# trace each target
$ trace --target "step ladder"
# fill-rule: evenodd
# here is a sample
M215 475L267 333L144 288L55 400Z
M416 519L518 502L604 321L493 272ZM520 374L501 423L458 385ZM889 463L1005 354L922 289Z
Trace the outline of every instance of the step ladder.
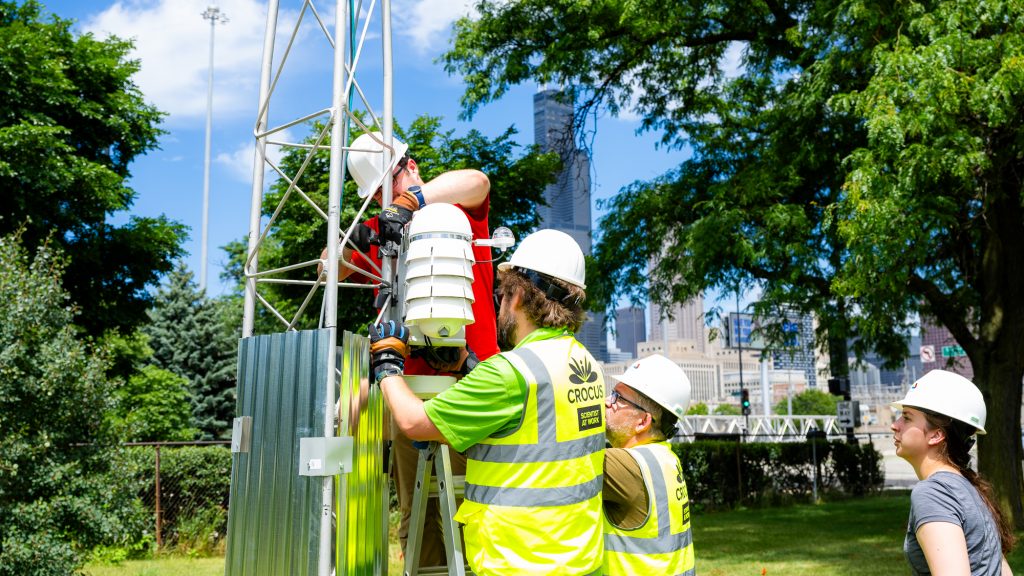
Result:
M426 448L421 448L419 452L408 536L405 553L404 576L412 576L434 574L447 574L451 576L465 576L472 573L466 566L462 547L461 528L454 518L456 510L456 498L463 497L465 476L453 476L449 446L438 442L429 442ZM442 524L442 529L448 567L419 567L422 538L426 517L427 502L430 497L437 497Z

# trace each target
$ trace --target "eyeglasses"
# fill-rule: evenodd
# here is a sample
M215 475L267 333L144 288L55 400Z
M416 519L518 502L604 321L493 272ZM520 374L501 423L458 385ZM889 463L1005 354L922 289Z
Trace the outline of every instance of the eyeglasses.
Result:
M396 164L396 168L392 174L392 188L393 194L397 187L397 181L401 174L408 170L407 165L409 160L409 156L405 156ZM383 187L379 187L375 192L375 195L383 195Z
M643 412L648 412L648 410L636 403L627 399L617 391L613 390L609 396L609 406L615 405L617 403L621 400L622 402L635 408ZM652 418L653 421L653 415Z

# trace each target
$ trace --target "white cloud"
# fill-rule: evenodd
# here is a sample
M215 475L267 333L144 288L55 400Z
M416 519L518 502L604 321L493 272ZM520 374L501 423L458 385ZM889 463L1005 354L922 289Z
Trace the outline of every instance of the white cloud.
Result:
M471 13L471 3L467 0L399 0L394 3L392 9L394 34L408 37L418 52L427 55L437 55L447 48L452 25L458 18Z
M132 57L141 60L141 70L134 78L148 101L171 115L171 120L205 118L206 109L210 22L201 16L209 4L210 0L117 0L112 6L82 22L82 29L103 38L111 34L136 42ZM216 26L214 66L214 109L217 116L240 117L253 115L257 95L266 19L266 3L255 0L220 0L216 3L229 20L226 24ZM289 13L282 13L278 22L295 22Z
M232 177L244 183L251 183L253 176L253 166L255 151L255 139L251 139L237 145L233 151L218 153L214 161L218 165L224 166ZM283 155L282 147L270 145L267 149L267 157L278 166ZM285 130L274 135L274 141L296 142L295 135ZM276 178L277 174L268 165L266 168L271 178Z
M730 43L719 62L720 67L724 76L730 79L736 78L742 75L745 70L745 65L743 61L743 52L747 47L747 43L735 41Z

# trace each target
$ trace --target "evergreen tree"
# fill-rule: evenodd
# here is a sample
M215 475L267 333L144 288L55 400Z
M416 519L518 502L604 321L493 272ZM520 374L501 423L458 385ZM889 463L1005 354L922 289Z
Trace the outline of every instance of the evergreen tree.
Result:
M194 427L198 428L205 439L219 438L227 434L234 409L234 391L235 347L232 333L227 331L220 308L224 305L208 299L196 287L192 274L180 263L155 296L155 305L149 313L152 322L143 329L149 337L153 353L152 362L156 367L167 370L187 379Z

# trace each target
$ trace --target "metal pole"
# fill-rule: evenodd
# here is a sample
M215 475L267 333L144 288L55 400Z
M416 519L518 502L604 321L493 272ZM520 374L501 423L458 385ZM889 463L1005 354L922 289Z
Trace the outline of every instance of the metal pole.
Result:
M393 66L390 0L382 0L381 5L382 27L382 88L383 92L382 131L383 140L389 146L393 145ZM401 283L396 282L395 268L398 259L391 257L382 259L382 274L384 278L394 282L389 291L391 298L391 305L385 318L401 322ZM393 198L393 178L385 178L382 190L382 201L384 206L389 206ZM384 166L391 166L393 148L384 147L383 158Z
M816 452L816 442L817 438L812 438L811 442L812 448L812 461L814 468L814 472L812 488L812 492L813 502L817 503L818 499L817 493L818 475L818 470Z
M736 317L735 332L738 349L739 383L740 387L741 399L744 389L742 358L742 337L741 333L740 300L739 284L737 284L736 297ZM744 434L749 428L749 415L744 413Z
M201 254L199 288L201 291L206 289L207 283L208 253L208 230L211 144L213 91L214 51L215 27L218 22L226 23L227 19L216 5L211 5L201 15L205 19L210 21L210 30L208 76L207 110L205 134L202 228L201 237Z
M255 127L254 134L261 134L266 131L269 112L268 104L273 58L275 36L279 6L279 0L269 0L265 33L262 64L257 111L259 115ZM262 209L262 195L264 180L264 162L266 150L266 136L257 137L254 159L250 212L248 245L247 253L251 255L255 251L260 234L260 224ZM248 267L244 270L245 276L245 283L242 337L249 337L253 335L254 329L256 295L256 279L249 275L258 272L258 256L253 256Z
M347 123L345 89L345 72L350 30L348 0L337 0L336 7L334 54L332 77L332 117L329 168L329 182L326 279L325 284L324 327L329 330L329 348L334 354L338 340L337 318L340 217L343 186L344 128ZM318 576L331 576L333 569L333 499L334 477L329 476L322 478L319 553ZM324 436L331 437L335 435L335 420L337 413L335 407L336 370L333 361L326 372L325 387Z
M761 395L762 397L762 414L767 417L771 415L771 409L770 402L771 400L768 363L765 357L764 351L762 350L760 361Z
M155 448L155 534L157 551L162 547L162 521L160 477L160 445L156 445Z
M793 416L792 407L793 390L792 379L792 370L787 370L788 377L787 394L787 413L790 418Z

